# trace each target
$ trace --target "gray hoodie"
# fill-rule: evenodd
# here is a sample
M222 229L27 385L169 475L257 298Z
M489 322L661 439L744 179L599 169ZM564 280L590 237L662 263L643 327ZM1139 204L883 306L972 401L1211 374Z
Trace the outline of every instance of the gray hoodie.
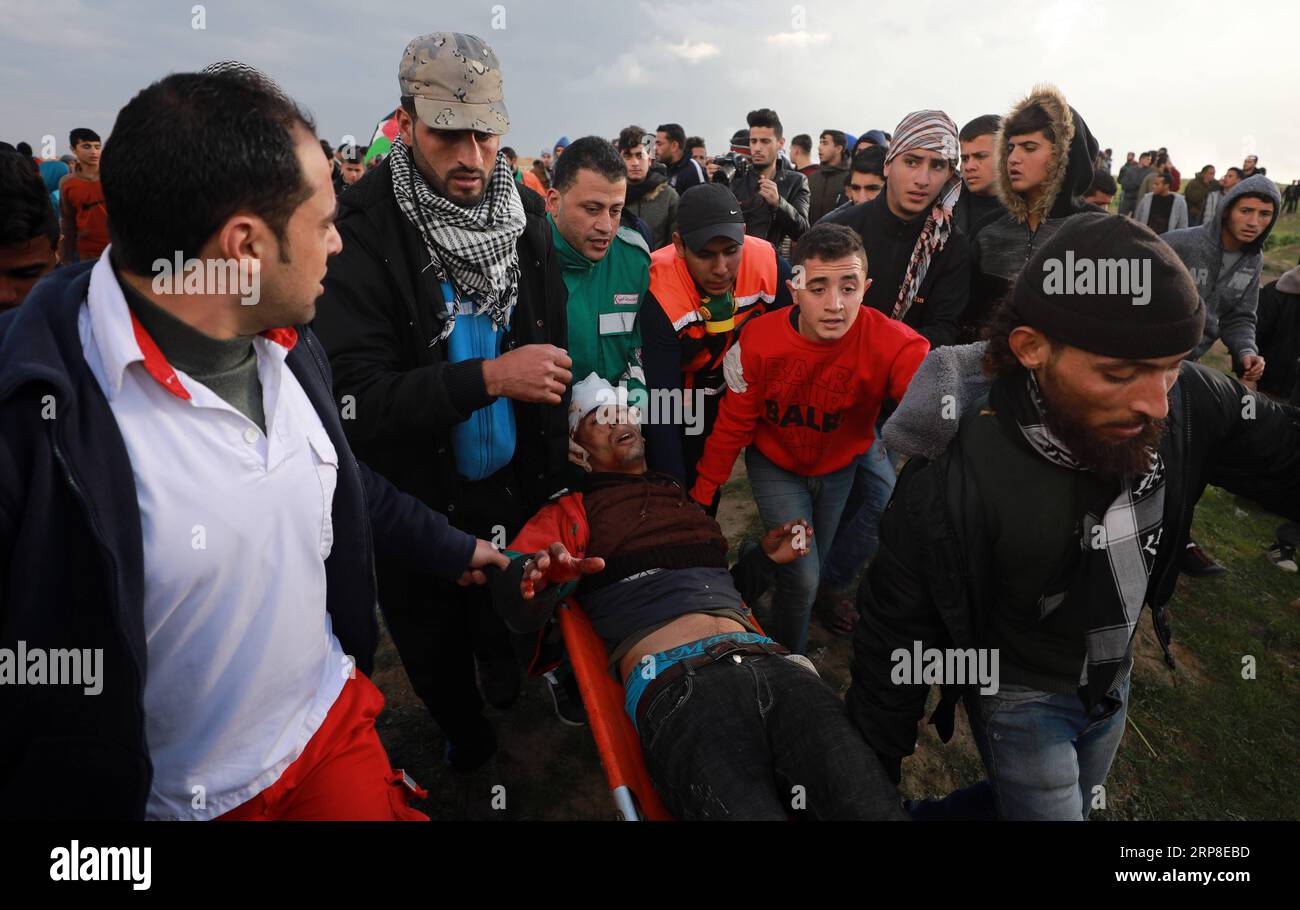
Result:
M1192 353L1191 359L1199 359L1220 336L1237 363L1245 355L1258 353L1255 336L1257 307L1262 263L1262 247L1277 220L1281 203L1280 194L1274 183L1264 175L1256 175L1239 182L1223 198L1213 216L1202 225L1169 232L1161 237L1175 251L1189 271L1206 306L1206 322L1202 341ZM1226 273L1220 276L1224 253L1222 238L1223 221L1235 200L1247 193L1264 195L1274 201L1274 216L1267 228L1252 242L1241 247L1241 257Z

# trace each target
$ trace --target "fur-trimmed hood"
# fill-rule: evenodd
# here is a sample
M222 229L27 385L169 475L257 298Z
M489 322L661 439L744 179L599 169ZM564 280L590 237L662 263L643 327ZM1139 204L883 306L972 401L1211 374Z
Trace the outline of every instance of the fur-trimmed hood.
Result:
M1085 195L1090 185L1099 145L1079 113L1068 105L1062 93L1053 85L1039 85L1017 104L1004 119L995 141L997 160L997 190L999 199L1011 214L1022 224L1029 218L1030 210L1026 198L1012 189L1007 165L1005 123L1036 104L1045 110L1052 125L1055 141L1049 166L1046 190L1039 199L1035 209L1043 218L1063 217L1085 209L1086 205L1076 198Z

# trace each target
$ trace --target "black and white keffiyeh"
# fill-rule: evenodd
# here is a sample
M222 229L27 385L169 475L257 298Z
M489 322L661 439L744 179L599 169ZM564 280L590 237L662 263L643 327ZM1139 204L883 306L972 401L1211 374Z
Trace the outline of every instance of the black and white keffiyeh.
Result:
M470 208L461 207L435 193L412 163L410 150L398 136L388 156L396 202L407 219L420 232L441 282L450 282L457 294L472 298L477 312L488 315L499 329L506 329L517 297L520 269L516 244L525 227L525 211L509 165L503 153L499 153L482 201ZM438 339L448 338L455 324L456 306L449 301L448 319Z
M1087 636L1087 690L1089 706L1103 701L1128 655L1149 585L1154 560L1162 537L1165 490L1165 467L1160 453L1151 448L1151 467L1146 474L1124 478L1120 492L1101 516L1086 515L1083 530L1084 559L1088 560L1086 571L1094 575L1088 589L1097 599L1088 605L1090 621ZM1069 470L1086 470L1046 425L1041 393L1031 373L1013 404L1018 424L1026 440L1045 459ZM1101 599L1100 591L1113 596ZM1105 560L1098 555L1104 549Z
M953 211L963 189L959 165L959 134L955 123L945 112L936 110L923 110L908 114L897 126L885 160L886 165L904 151L923 149L943 155L951 163L951 175L938 194L914 247L891 314L893 319L902 320L912 305L933 259L943 249L954 230Z

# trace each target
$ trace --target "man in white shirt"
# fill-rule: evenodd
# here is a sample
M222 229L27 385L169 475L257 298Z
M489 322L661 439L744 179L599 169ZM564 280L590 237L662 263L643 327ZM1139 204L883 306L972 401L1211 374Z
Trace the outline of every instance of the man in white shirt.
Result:
M110 228L112 243L96 262L64 270L0 325L0 564L23 568L3 575L0 648L74 648L98 656L104 670L94 687L0 687L0 720L8 732L0 754L0 803L15 814L204 819L423 819L406 801L419 788L390 764L373 726L384 699L368 678L376 645L374 555L376 550L436 576L481 582L477 569L506 558L361 466L351 454L331 398L327 357L309 327L328 257L340 251L330 170L308 117L267 78L245 72L172 75L143 90L120 112L102 166L105 194L122 207ZM62 768L77 768L82 798L61 800L38 782Z

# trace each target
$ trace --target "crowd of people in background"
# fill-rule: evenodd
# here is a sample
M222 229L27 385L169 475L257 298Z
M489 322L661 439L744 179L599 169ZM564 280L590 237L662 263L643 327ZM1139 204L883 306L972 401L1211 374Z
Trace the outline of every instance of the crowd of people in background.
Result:
M576 597L604 643L657 791L678 818L1087 818L1125 730L1137 619L1148 606L1170 665L1167 604L1180 571L1199 577L1227 571L1188 539L1195 505L1207 483L1221 486L1286 518L1268 556L1295 573L1300 483L1300 267L1265 282L1262 253L1279 216L1296 209L1300 180L1279 189L1252 155L1220 174L1211 164L1185 179L1165 148L1128 155L1119 168L1059 89L1038 85L1007 111L966 118L918 107L885 129L787 134L775 109L752 109L720 155L675 122L557 141L528 163L500 140L510 127L499 60L477 36L439 32L413 39L402 55L392 148L331 147L271 77L236 62L163 78L128 101L105 140L88 127L71 130L68 156L42 161L24 143L0 149L0 556L5 566L0 641L104 649L109 673L98 701L67 689L1 690L0 805L20 813L162 818L423 818L407 801L422 791L390 764L373 726L384 699L372 682L377 603L412 686L439 727L445 764L467 774L494 756L498 736L483 707L510 708L528 670L543 675L561 722L588 723L573 672L553 633L557 602ZM897 792L933 679L898 667L912 647L1000 653L1000 684L946 678L933 719L946 742L963 703L988 777L944 798L901 805ZM716 510L739 457L766 533L731 564ZM261 299L200 281L160 292L157 262L257 262ZM805 655L811 623L854 643L853 684L843 701ZM1124 288L1074 267L1132 261ZM1236 377L1195 363L1221 341ZM82 786L59 796L42 782L73 772Z

